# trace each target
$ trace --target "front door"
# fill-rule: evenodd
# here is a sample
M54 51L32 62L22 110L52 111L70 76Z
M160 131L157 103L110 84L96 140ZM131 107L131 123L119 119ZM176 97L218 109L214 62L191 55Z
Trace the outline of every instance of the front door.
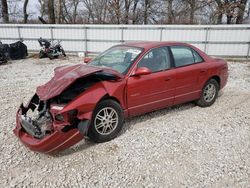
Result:
M134 116L169 106L173 104L174 99L175 69L171 69L171 65L169 56L169 52L167 47L157 48L152 50L145 55L140 61L137 66L137 68L142 67L146 67L150 69L153 73L147 75L135 76L131 75L128 79L127 84L127 102L129 114L130 116Z

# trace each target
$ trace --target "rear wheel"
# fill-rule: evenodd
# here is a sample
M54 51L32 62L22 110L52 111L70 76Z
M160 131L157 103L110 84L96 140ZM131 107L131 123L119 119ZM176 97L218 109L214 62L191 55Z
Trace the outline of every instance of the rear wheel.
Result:
M62 54L65 58L66 56L64 49L60 50L62 51Z
M122 128L124 119L123 112L123 111L120 106L116 101L108 99L109 100L104 100L99 103L93 113L93 114L88 134L89 138L95 142L105 142L110 140L116 137Z
M46 53L45 55L44 51L41 50L39 53L39 58L45 58L46 57Z
M217 81L213 79L210 79L205 85L202 91L202 93L200 99L197 101L196 102L197 105L201 107L207 107L212 105L215 101L218 95L219 87L219 85Z

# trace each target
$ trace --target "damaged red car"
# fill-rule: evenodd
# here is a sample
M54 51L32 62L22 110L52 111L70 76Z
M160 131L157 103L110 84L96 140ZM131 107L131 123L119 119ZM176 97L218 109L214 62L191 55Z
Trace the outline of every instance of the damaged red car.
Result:
M56 68L54 77L44 85L38 87L35 94L30 100L27 105L21 105L16 114L16 126L14 130L15 135L20 139L22 143L32 150L47 153L53 153L67 148L78 142L85 137L87 137L96 142L103 142L111 140L117 136L123 125L124 119L171 106L190 101L195 101L198 106L207 107L213 104L217 97L219 90L223 88L226 84L228 76L228 68L227 63L223 60L214 58L207 55L195 47L191 45L183 43L165 42L138 42L136 43L128 43L115 46L106 51L86 64L79 64L71 66L65 66Z

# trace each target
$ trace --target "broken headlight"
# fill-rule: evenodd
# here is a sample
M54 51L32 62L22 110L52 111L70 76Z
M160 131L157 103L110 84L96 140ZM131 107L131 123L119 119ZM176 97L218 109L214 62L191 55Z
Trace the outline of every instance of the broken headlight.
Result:
M67 120L66 121L68 121L75 117L77 114L77 110L71 110L63 114L66 114L67 116ZM57 121L61 121L61 122L65 121L65 120L64 115L60 114L56 114L58 115L55 115L55 120Z
M58 114L55 116L55 120L58 121L64 121L64 118L62 114Z

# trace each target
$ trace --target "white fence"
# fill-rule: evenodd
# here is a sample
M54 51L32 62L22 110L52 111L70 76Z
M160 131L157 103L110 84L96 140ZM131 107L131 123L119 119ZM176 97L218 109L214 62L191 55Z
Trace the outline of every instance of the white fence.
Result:
M243 57L248 58L250 54L250 25L41 25L7 24L0 24L0 40L4 43L11 43L16 41L22 39L30 51L38 51L40 47L37 41L39 37L45 38L51 40L62 40L62 44L66 52L83 52L86 54L99 53L116 44L132 41L179 41L191 43L207 53L207 54L217 56Z

